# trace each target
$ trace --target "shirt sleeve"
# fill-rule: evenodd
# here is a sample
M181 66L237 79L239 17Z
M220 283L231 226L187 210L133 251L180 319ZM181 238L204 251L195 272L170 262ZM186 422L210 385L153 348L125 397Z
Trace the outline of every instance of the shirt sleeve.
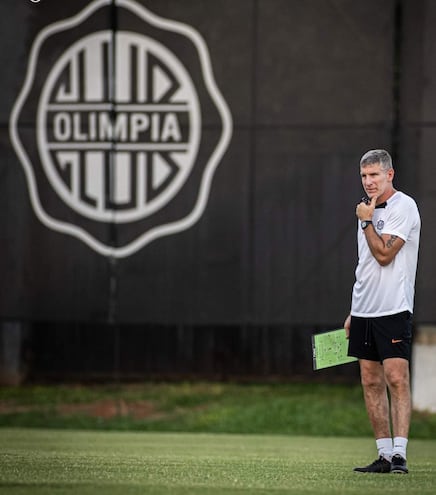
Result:
M415 205L408 202L402 205L395 205L385 221L381 234L385 234L398 236L406 242L415 223L416 214L416 209Z

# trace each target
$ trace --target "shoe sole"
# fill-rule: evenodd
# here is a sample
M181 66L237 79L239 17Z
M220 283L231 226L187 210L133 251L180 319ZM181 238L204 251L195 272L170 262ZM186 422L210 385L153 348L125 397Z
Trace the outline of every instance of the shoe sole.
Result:
M388 470L384 471L372 471L366 470L368 471L363 470L353 469L353 473L354 472L366 474L388 474L392 472L393 471Z

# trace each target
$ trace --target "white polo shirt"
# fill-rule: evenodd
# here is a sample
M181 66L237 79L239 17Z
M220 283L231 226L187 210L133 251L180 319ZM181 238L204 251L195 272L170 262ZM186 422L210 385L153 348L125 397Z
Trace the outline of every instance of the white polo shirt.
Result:
M358 264L355 271L356 279L353 289L352 296L351 315L361 317L379 317L398 313L408 310L413 314L414 292L418 255L421 222L419 212L415 200L403 193L398 191L388 200L385 208L375 208L372 221L378 235L386 234L398 236L406 242L388 266L381 266L371 253L359 220L358 231Z

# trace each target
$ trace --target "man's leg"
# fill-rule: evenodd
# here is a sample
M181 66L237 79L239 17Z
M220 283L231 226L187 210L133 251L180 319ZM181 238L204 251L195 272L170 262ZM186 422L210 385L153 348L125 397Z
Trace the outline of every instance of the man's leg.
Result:
M367 412L370 420L376 441L379 458L371 464L367 466L354 468L356 472L389 473L391 470L392 440L390 431L389 404L387 392L387 388L383 366L377 361L364 360L359 360L361 373L361 379Z
M391 438L389 412L389 403L386 384L384 367L379 362L366 360L360 360L361 379L366 407L369 419L376 439Z
M411 397L410 388L409 363L406 359L398 358L391 358L384 360L383 366L387 385L388 385L391 398L391 411L393 430L394 436L407 438L409 431L411 412Z
M385 375L391 398L391 413L394 436L394 441L392 463L392 472L399 473L407 473L406 452L407 447L411 413L411 399L409 369L409 363L406 359L400 358L390 358L384 360L383 366L385 371Z

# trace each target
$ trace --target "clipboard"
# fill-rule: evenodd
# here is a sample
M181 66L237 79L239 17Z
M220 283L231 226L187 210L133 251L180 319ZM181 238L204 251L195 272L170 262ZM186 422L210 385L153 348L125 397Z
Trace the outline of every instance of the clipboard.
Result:
M341 328L320 333L312 334L313 367L313 370L317 370L357 361L357 358L348 356L348 339L346 339L345 329Z

